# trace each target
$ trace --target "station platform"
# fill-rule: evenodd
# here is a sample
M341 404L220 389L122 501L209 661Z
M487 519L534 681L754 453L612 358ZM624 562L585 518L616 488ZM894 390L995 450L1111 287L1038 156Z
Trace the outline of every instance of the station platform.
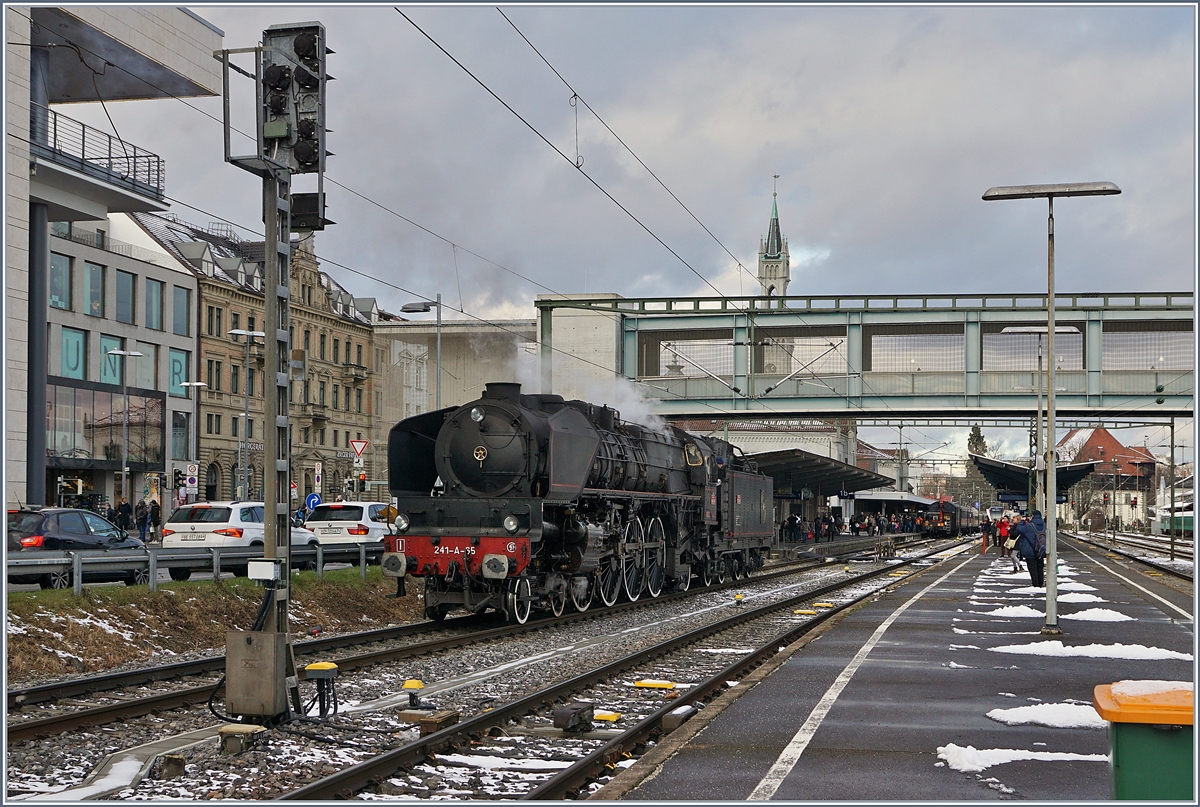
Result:
M1191 585L1171 586L1089 546L1060 541L1059 611L1062 636L1043 636L1045 593L1030 586L1029 573L1011 574L1011 562L992 551L981 556L978 542L964 542L962 553L907 578L781 654L656 745L640 762L591 796L603 800L969 801L993 799L1096 801L1109 799L1108 731L1091 706L1094 686L1124 680L1194 680L1194 627Z

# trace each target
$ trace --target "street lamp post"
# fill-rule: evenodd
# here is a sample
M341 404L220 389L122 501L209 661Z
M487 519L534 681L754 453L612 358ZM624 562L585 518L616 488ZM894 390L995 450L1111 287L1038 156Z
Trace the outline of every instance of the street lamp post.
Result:
M1048 281L1047 308L1047 354L1049 358L1048 371L1046 423L1046 489L1054 504L1047 507L1046 520L1047 546L1048 552L1046 581L1047 595L1046 622L1040 633L1059 636L1062 632L1058 625L1057 606L1057 552L1056 529L1057 489L1055 451L1055 353L1054 349L1055 307L1053 201L1055 197L1117 195L1122 191L1112 182L1092 182L1020 186L991 187L982 197L984 201L1038 198L1046 198L1048 203L1047 277Z
M128 405L127 382L127 367L126 358L135 358L145 356L142 352L114 349L107 351L107 355L121 357L121 365L123 404L122 444L122 484L121 488L123 497L129 497L127 484L128 478Z
M436 388L435 409L441 410L441 338L442 316L442 305L441 294L437 294L434 301L421 301L404 304L400 310L404 313L428 313L433 307L437 307L436 334L436 361L437 367L435 387Z
M247 433L249 426L250 372L250 351L254 338L265 337L265 332L240 329L231 329L226 334L232 336L246 336L246 352L244 369L246 374L244 379L245 397L244 418L239 443L239 463L238 478L241 480L239 484L239 500L245 500L249 498L249 449Z
M184 381L178 385L189 389L189 396L191 388L195 388L197 392L193 408L193 413L195 417L194 428L195 439L193 444L191 450L195 459L199 462L199 410L198 406L199 400L199 388L208 386L207 382L199 381Z

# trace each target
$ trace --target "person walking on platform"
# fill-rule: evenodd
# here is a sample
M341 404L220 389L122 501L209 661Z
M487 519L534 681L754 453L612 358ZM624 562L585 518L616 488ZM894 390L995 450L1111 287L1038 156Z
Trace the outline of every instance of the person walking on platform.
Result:
M1031 519L1022 522L1017 528L1018 537L1017 548L1022 556L1026 561L1029 571L1032 585L1038 588L1044 587L1045 532L1046 528L1040 511L1034 510Z

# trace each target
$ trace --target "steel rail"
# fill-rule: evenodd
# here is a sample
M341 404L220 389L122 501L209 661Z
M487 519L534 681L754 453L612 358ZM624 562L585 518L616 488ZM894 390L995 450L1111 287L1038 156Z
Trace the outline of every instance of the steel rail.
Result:
M530 694L508 704L502 705L365 761L277 797L277 800L309 800L316 801L351 797L359 791L387 778L402 768L419 764L431 755L484 735L491 729L546 705L554 703L599 681L609 678L643 662L668 653L745 622L816 599L920 560L926 555L897 562L778 602L741 612L724 620L701 627ZM688 694L670 702L672 709L692 700Z
M1064 533L1065 536L1098 549L1115 554L1152 568L1165 574L1192 582L1195 574L1188 574L1180 570L1132 554L1113 547L1106 544L1082 537L1075 533Z
M622 603L610 607L529 621L523 625L507 625L390 648L370 651L336 660L340 670L345 671L470 645L477 642L517 635L549 626L595 618L698 594L744 584L745 579L682 592L676 592L656 598ZM7 723L7 736L10 743L145 715L160 711L207 702L216 685L202 684L129 700ZM51 684L10 692L10 712L15 697L19 706L177 677L215 672L224 669L224 656L214 656L199 660L69 681L64 685ZM446 628L446 623L423 622L408 625L297 643L296 647L306 655L337 648L377 642ZM799 561L757 576L754 580L766 580L826 565L826 561L814 562ZM475 616L464 616L451 621L476 621ZM307 680L302 667L298 678Z

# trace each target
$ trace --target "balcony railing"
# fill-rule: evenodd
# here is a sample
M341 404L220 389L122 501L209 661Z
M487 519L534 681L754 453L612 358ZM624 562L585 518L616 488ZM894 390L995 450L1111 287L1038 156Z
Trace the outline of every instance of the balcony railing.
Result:
M358 381L365 380L369 374L368 368L364 366L355 364L346 364L343 370L343 378L347 381Z
M162 266L171 266L171 260L165 254L113 239L102 233L86 231L72 226L67 222L52 222L51 227L51 235L96 248Z
M31 104L31 152L36 156L132 191L137 194L161 201L164 195L165 167L162 158L40 105Z

